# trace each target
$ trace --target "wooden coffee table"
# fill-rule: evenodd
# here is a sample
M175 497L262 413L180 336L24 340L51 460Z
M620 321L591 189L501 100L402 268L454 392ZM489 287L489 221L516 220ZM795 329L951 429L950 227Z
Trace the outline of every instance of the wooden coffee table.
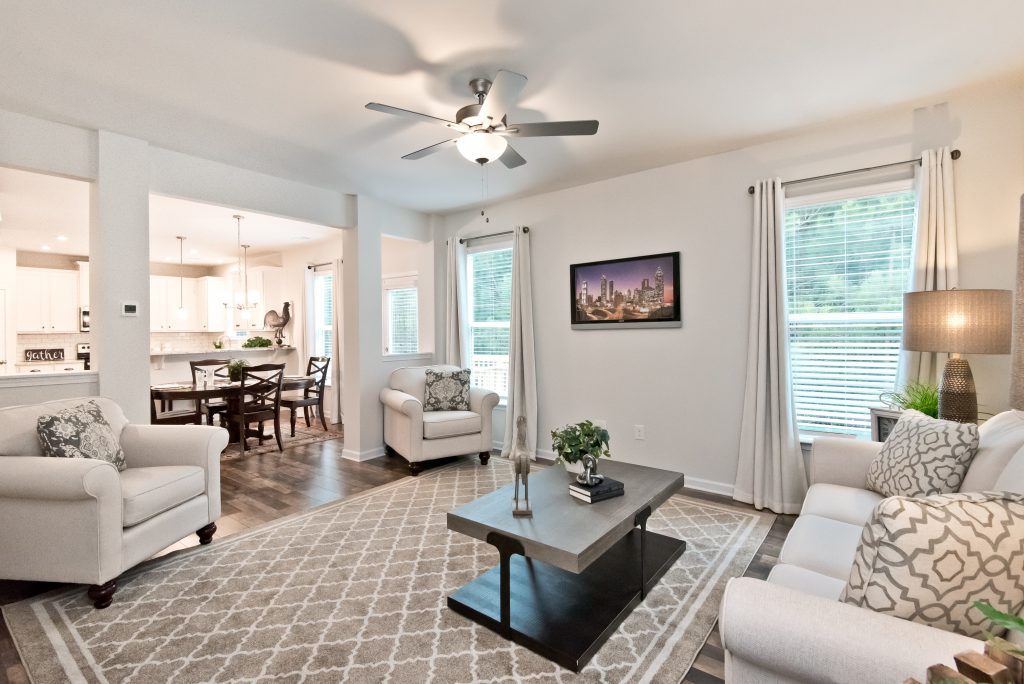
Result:
M533 518L512 517L513 485L508 485L447 513L447 529L485 541L498 549L501 563L448 596L448 606L454 611L575 672L580 670L686 549L684 541L645 530L649 515L682 485L685 477L679 473L602 459L599 472L625 483L625 495L589 505L568 495L571 476L559 465L529 475Z

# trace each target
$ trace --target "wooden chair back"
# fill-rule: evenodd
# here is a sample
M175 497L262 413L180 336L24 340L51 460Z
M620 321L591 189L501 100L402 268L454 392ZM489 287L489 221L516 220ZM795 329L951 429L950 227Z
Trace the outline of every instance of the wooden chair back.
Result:
M239 406L243 425L247 416L264 415L277 415L280 411L281 393L284 374L285 364L264 364L245 367L242 373Z
M230 359L206 359L204 360L198 360L190 361L190 367L193 385L197 382L197 373L200 368L209 372L211 371L216 379L228 379L229 375L227 367L230 363Z
M308 361L306 375L314 379L313 385L305 389L304 396L308 398L319 398L323 396L328 375L328 369L331 361L330 357L310 357Z

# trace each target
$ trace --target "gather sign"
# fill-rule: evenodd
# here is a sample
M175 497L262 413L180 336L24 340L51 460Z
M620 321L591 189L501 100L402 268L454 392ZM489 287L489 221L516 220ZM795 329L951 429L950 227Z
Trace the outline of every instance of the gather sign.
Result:
M65 357L63 348L52 348L50 349L26 349L25 354L26 361L62 361Z

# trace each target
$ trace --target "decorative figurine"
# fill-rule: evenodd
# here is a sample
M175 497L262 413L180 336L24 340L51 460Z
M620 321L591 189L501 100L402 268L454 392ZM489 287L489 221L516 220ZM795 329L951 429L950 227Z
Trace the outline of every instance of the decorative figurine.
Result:
M531 465L531 458L526 446L526 416L519 416L516 421L516 445L511 456L515 474L515 489L513 517L532 517L532 510L529 503L529 493L528 482ZM521 480L525 489L524 507L520 508L519 490Z
M576 477L578 483L588 486L593 486L603 481L604 476L597 473L597 458L590 454L585 454L581 460L583 464L583 472Z
M264 328L273 330L275 339L278 346L283 346L283 329L291 321L290 302L284 302L282 309L282 314L279 315L276 310L271 310L266 313L264 317Z

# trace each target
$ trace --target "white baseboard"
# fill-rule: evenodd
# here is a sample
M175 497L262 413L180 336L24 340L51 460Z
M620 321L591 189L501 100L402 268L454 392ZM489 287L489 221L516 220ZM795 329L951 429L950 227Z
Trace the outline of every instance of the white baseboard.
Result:
M692 478L688 476L685 479L685 487L700 491L732 497L735 488L732 484L697 478Z
M380 457L385 454L385 448L382 446L365 451L359 452L345 448L342 452L342 458L353 461L365 461Z

